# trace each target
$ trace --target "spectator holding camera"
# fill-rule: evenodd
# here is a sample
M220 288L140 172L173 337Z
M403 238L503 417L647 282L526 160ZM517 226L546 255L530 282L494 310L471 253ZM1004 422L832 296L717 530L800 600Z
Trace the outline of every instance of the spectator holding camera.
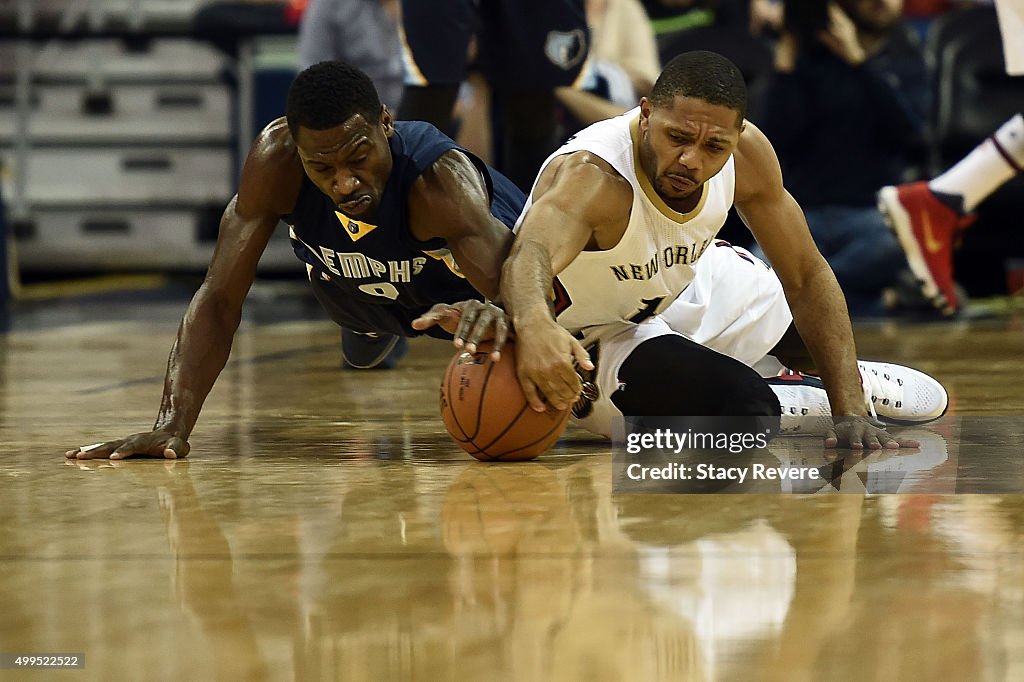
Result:
M875 205L878 188L905 180L925 155L930 94L923 54L908 26L901 19L903 0L786 0L784 30L775 49L774 76L765 91L761 109L763 116L757 123L774 142L790 190L803 207L815 241L830 264L846 294L852 315L876 314L883 311L882 291L897 285L907 266L903 251Z

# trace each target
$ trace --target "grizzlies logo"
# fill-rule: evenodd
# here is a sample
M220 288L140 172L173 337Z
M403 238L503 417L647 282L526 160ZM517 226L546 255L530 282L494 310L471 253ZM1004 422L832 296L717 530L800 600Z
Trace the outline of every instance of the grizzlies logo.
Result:
M575 29L568 32L552 31L548 33L545 43L544 51L549 61L564 70L570 70L582 62L587 52L586 35L582 29Z

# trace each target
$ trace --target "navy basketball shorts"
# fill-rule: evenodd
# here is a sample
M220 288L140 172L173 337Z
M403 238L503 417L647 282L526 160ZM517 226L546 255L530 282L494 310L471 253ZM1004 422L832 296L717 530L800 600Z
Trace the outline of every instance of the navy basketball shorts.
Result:
M470 63L470 47L472 39L476 35L476 63L493 86L512 89L554 88L560 86L576 86L582 78L590 43L584 8L584 0L402 0L402 45L406 84L413 86L456 86L465 79Z

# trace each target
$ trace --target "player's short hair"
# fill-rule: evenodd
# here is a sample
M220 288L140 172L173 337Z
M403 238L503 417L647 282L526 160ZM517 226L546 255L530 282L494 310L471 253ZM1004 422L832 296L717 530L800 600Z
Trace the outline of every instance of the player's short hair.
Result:
M726 57L712 51L691 51L677 55L666 64L654 85L649 99L655 107L671 106L676 96L694 97L710 104L725 106L738 112L737 127L746 115L747 93L744 79L738 67Z
M373 123L379 118L382 106L377 92L370 78L356 67L341 61L324 61L310 66L298 74L289 88L286 107L286 119L290 131L294 137L300 126L312 130L324 130L340 125L356 114L361 114L368 122Z

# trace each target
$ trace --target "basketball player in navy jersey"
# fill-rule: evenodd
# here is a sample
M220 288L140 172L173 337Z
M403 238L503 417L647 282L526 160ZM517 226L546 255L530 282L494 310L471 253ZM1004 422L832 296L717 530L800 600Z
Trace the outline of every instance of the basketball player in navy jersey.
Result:
M581 131L547 159L527 201L501 281L502 297L516 329L519 378L534 409L572 405L578 425L609 436L614 416L781 416L798 415L833 417L836 423L817 421L826 445L877 448L916 444L891 437L873 417L895 423L923 423L943 415L948 402L943 386L923 373L895 365L858 361L848 312L837 280L811 239L802 211L784 188L778 160L766 136L745 119L746 88L738 68L724 57L710 52L691 52L673 58L639 108ZM714 239L733 204L771 260L774 271L746 251ZM778 369L804 370L817 376L785 371L782 378L763 379L759 371L770 359ZM589 378L586 392L574 366L574 360Z
M504 314L479 300L497 296L500 268L511 241L511 229L526 199L513 184L427 123L394 121L366 74L342 62L321 62L299 73L289 91L286 116L270 123L255 140L243 167L238 193L225 208L212 261L204 281L185 313L169 358L161 405L153 430L67 452L67 457L120 459L133 456L184 457L190 450L188 440L204 401L226 363L246 295L255 278L258 261L281 218L287 222L296 256L304 263L314 295L337 324L381 343L358 349L363 356L351 364L369 366L385 358L399 337L424 333L443 338L464 333L457 325L477 317L486 325L498 323L499 343Z

